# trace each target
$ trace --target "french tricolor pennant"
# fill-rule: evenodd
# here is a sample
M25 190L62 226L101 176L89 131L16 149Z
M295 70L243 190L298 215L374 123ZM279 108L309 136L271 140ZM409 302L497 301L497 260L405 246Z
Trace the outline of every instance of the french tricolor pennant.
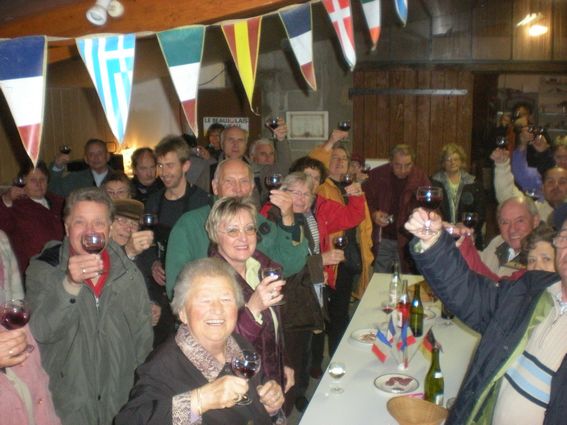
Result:
M396 334L396 328L393 319L393 315L390 315L389 320L387 331L387 338L389 342L393 342Z
M47 42L45 36L32 36L0 41L0 86L11 112L24 147L34 166L38 162L44 113L46 72Z
M411 330L409 327L407 320L406 322L405 320L401 329L401 333L400 340L397 345L398 350L402 351L404 350L409 346L415 343L416 339Z
M282 21L294 54L299 64L303 76L308 85L315 91L317 90L316 79L314 69L313 54L312 31L312 24L311 3L307 3L294 7L280 10L279 15Z
M182 27L156 33L158 40L165 59L175 88L183 109L186 118L193 134L198 135L197 110L197 98L200 68L202 59L202 55L205 36L205 26L199 25Z
M404 26L405 26L407 22L408 12L408 4L407 0L394 0L395 7L397 14L403 25Z
M372 345L371 350L378 358L381 362L385 362L388 357L387 353L386 355L387 348L392 348L392 344L384 334L379 330L378 330L376 334L376 338Z
M356 64L356 56L354 39L353 22L352 18L350 0L322 0L323 4L329 16L339 40L343 53L345 59L350 69L353 70Z
M381 7L380 0L361 0L363 11L367 24L369 31L372 44L372 50L375 50L380 36L381 28Z

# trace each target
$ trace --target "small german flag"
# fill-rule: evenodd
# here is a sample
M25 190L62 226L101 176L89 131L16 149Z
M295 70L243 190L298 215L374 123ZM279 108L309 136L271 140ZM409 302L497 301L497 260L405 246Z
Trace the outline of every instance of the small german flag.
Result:
M440 347L440 345L435 338L432 330L431 327L423 339L422 342L420 346L420 350L426 359L431 360L433 347L436 346Z

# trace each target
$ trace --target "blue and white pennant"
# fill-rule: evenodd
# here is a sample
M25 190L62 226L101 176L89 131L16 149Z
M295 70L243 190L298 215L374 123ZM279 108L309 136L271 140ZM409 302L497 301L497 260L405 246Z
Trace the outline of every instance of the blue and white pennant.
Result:
M125 35L114 35L102 37L90 37L77 39L78 49L98 93L110 127L117 140L121 145L125 134L128 117L132 88L135 51L135 37L132 33Z

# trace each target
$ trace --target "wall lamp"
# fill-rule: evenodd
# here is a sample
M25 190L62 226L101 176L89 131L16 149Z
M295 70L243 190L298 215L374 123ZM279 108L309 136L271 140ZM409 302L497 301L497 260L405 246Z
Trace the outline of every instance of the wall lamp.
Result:
M116 0L97 0L94 6L89 9L86 13L86 17L88 21L95 25L100 26L104 25L107 20L107 15L116 18L122 16L124 12L124 7L120 1Z

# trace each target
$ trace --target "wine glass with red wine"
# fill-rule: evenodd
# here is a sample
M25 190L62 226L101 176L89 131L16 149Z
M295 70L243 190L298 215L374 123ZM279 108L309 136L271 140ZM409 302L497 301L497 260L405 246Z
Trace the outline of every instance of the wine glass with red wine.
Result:
M65 154L67 155L71 153L71 149L70 146L66 145L62 145L59 147L59 151L61 154Z
M106 239L104 233L91 231L88 231L83 234L81 238L81 243L83 248L87 253L92 254L99 254L105 247L106 243Z
M267 126L273 130L275 130L279 126L278 122L278 118L277 116L273 116L268 118L267 118L265 122L266 126Z
M268 277L273 277L277 278L273 281L282 280L283 278L283 272L281 267L275 266L268 267L262 267L260 271L260 279L262 280ZM282 300L276 303L271 305L282 305L286 303L286 301L282 299ZM274 291L273 298L277 297L279 294Z
M343 173L340 177L341 182L345 187L350 185L351 184L355 181L355 177L354 174L348 173L344 174Z
M140 224L141 230L152 230L158 225L159 221L157 214L151 213L147 213L143 214L140 220Z
M471 229L475 228L478 224L479 220L479 215L475 212L463 212L462 216L461 218L464 226L470 229Z
M13 299L4 303L2 307L1 322L4 327L9 330L15 330L24 327L29 322L30 316L30 311L23 299ZM33 346L28 344L26 348L26 352L30 353L34 350Z
M232 372L237 376L248 380L255 376L259 372L261 365L261 360L260 355L256 352L248 350L243 350L241 354L232 358L231 363ZM245 394L237 404L240 405L247 405L251 403L251 399Z
M496 139L495 144L497 148L503 149L507 149L508 145L507 138L504 136L498 136Z
M333 239L333 246L337 249L339 249L344 250L348 244L348 238L345 236L338 236L334 238Z
M268 190L278 189L282 186L283 180L283 176L280 174L275 173L268 176L266 176L264 183Z
M349 131L351 128L351 122L348 120L342 120L344 121L339 121L337 127L339 129L342 131Z
M420 206L428 211L428 218L430 212L438 209L442 201L443 197L442 189L440 187L428 186L422 186L418 188L416 194L416 198ZM433 233L431 230L431 224L430 220L427 220L424 226L423 230L424 234L429 234Z
M13 186L20 188L24 188L26 186L25 177L22 175L18 175L18 176L14 178L13 183L12 181Z

